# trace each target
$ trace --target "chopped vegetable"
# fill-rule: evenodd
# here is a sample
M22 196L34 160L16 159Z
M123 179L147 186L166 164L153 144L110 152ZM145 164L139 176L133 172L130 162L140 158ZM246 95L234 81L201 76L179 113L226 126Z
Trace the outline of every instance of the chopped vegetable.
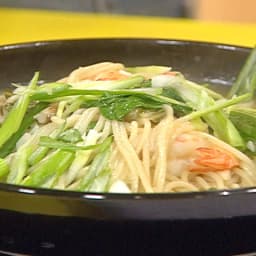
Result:
M138 108L151 109L160 109L162 108L162 104L153 100L146 98L139 97L134 95L128 96L123 96L115 95L111 96L105 95L107 96L102 97L97 103L102 115L111 120L117 120L121 121L127 114L134 110Z
M199 88L194 86L187 82L181 75L174 80L170 80L164 85L165 89L168 86L175 89L179 93L181 98L191 107L197 110L204 110L208 108L216 106L215 100L208 94L208 90L205 90L203 87ZM244 142L239 133L232 123L228 118L223 111L219 109L219 110L215 111L211 111L204 115L203 116L207 123L213 130L216 136L230 144L235 147L243 149L245 146ZM193 116L193 112L191 115Z
M222 101L217 102L212 106L210 106L204 109L200 110L198 110L187 115L180 119L183 120L189 120L200 117L204 117L203 116L215 111L226 108L228 107L244 101L250 98L251 96L251 94L245 94L240 96L232 98L233 99Z
M3 145L0 149L0 157L4 157L6 156L13 151L15 147L17 142L20 138L25 132L32 124L35 121L34 116L42 110L46 108L48 105L48 103L42 103L39 103L33 107L29 108L23 119L19 128Z
M142 91L130 90L115 91L97 90L83 90L67 89L66 91L62 91L61 93L54 94L34 95L33 97L38 100L51 99L65 96L78 95L97 95L99 98L95 100L90 100L83 104L84 107L99 107L103 115L107 118L114 120L121 120L130 112L134 109L139 107L149 109L159 109L164 104L168 104L175 105L177 109L181 112L186 113L190 111L190 107L183 103L171 98L159 95L154 95L146 93Z
M24 177L27 171L28 165L28 158L30 154L31 154L33 149L32 146L25 146L27 147L23 147L19 150L17 152L10 166L10 172L7 178L7 182L9 183L16 184L20 184L20 183Z
M251 108L243 107L239 107L235 106L237 107L232 107L229 112L229 117L230 119L238 130L245 141L247 146L247 150L248 148L250 152L256 153L255 144L256 146L256 110Z
M68 130L67 130L61 133L58 137L58 139L65 142L76 143L80 141L82 141L82 136L78 129L73 128Z
M49 151L51 149L48 147L40 146L36 148L29 157L28 160L29 165L32 166L34 165L43 159ZM49 136L50 138L54 139L58 137L61 132L62 132L64 127L63 128L63 124L61 127L56 130L53 131Z
M228 95L230 98L235 95L241 95L246 93L250 93L253 95L256 88L256 46L250 53L246 61L246 62L240 72Z
M94 158L87 172L81 181L79 186L79 190L82 191L91 191L95 187L98 182L99 184L99 179L101 180L102 190L103 192L106 187L111 174L111 171L108 166L108 163L110 155L110 146L112 141L109 137L105 142L104 147L102 147L100 153L97 154ZM100 185L98 184L97 188Z
M53 148L60 149L68 151L85 150L89 150L98 148L104 145L104 142L100 144L84 146L80 145L76 145L71 143L67 143L54 139L53 139L49 137L44 136L42 137L41 137L39 145L44 146L49 148Z
M98 149L103 145L101 144L96 144L99 138L100 138L100 134L96 131L92 129L90 130L89 130L88 134L82 145L82 146L86 147L90 146L95 145L95 148L93 148L86 150L76 150L75 157L75 158L66 174L65 180L66 182L66 184L70 184L75 178L76 177L78 172L87 164L92 154L94 149Z
M251 138L256 140L256 110L251 108L241 107L234 107L233 109L232 107L229 113L229 116L231 120L242 135L246 136L247 138Z
M5 142L16 132L18 131L22 122L29 105L30 101L30 96L32 88L33 89L35 89L38 80L39 74L40 73L36 72L30 83L28 87L23 93L15 104L10 111L4 121L1 127L0 128L0 147L2 147Z
M70 165L72 162L74 158L74 154L75 153L62 150L56 150L56 151L52 153L35 166L30 170L31 174L26 177L22 182L21 184L27 186L39 186L43 184L52 178L59 173L61 173L66 170Z

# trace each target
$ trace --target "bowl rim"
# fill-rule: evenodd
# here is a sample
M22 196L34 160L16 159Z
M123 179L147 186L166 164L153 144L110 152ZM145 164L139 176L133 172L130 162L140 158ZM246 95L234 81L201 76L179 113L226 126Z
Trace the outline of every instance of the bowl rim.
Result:
M127 41L134 42L149 42L158 44L173 45L190 45L207 46L219 48L228 50L233 51L244 51L246 52L253 48L251 47L226 43L212 42L196 40L190 40L171 38L165 38L143 37L101 37L97 38L71 38L42 40L12 43L0 45L0 51L2 51L18 49L34 47L41 47L49 45L60 44L72 43L86 41L96 41L123 42Z
M9 192L21 194L36 195L42 195L52 197L56 197L78 199L100 200L104 199L111 200L120 200L124 199L133 200L159 200L187 199L203 198L225 196L234 196L244 194L252 194L256 193L256 186L252 187L235 189L213 190L194 192L157 193L109 193L87 192L72 191L52 189L42 188L37 188L5 183L0 183L0 192ZM38 48L50 45L67 44L71 43L95 41L102 42L106 41L111 42L138 42L151 43L163 45L189 45L205 47L206 46L232 51L249 52L252 47L229 44L214 42L168 38L120 37L101 37L99 38L83 38L61 39L44 40L24 42L15 43L0 45L0 52L16 50L27 48Z

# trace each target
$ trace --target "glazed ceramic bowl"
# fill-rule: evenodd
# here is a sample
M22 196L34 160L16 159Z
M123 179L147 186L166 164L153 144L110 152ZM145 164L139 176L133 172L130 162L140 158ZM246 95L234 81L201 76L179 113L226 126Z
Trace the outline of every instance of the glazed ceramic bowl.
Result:
M4 184L0 184L0 250L37 255L161 255L232 255L256 250L256 189L252 188L231 191L161 194L103 194L72 192L30 188ZM251 49L227 45L186 41L155 39L82 39L78 40L48 41L4 46L0 47L0 82L1 88L9 87L12 82L24 82L29 81L35 71L40 71L41 78L46 81L53 81L65 76L74 68L102 61L122 62L126 65L168 65L181 72L189 79L199 82L212 84L221 90L225 90L234 80Z

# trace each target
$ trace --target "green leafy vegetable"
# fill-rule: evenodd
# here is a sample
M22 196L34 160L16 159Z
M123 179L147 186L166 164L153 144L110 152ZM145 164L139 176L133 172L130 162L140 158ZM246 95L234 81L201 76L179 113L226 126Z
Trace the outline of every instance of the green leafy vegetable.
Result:
M36 164L44 158L49 151L49 148L47 147L40 146L29 156L28 160L28 164L31 166L32 166Z
M112 141L111 138L108 138L105 143L104 147L102 147L100 152L95 156L88 170L85 175L82 179L79 186L79 190L82 191L93 191L91 190L97 187L97 191L99 191L99 182L103 187L100 188L101 191L106 189L107 184L110 177L111 172L109 168L108 167L108 163L110 155L110 146Z
M27 145L18 150L13 159L10 166L10 172L7 178L7 182L10 183L14 184L18 184L21 182L25 175L27 171L28 167L28 158L30 154L31 154L33 149L32 146L28 145Z
M31 174L24 179L21 184L27 186L40 186L45 183L59 173L63 173L69 167L72 162L74 158L74 154L75 153L62 150L57 150L48 156L36 165L30 170Z
M211 106L201 110L198 110L187 115L181 118L180 120L189 120L204 116L210 113L218 110L223 109L228 107L239 103L245 101L251 97L251 95L252 94L248 93L237 97L235 97L229 100L224 100L217 102L215 102L215 104Z
M242 107L234 107L233 109L232 107L229 113L229 117L241 134L244 137L248 140L251 139L256 140L256 110L254 109Z
M170 98L178 101L181 102L185 103L185 102L176 89L172 88L173 87L169 87L167 88L163 88L162 96ZM177 104L173 104L172 106L174 110L175 114L175 115L179 117L187 114L191 112L192 110L192 108L188 106L182 106Z
M186 80L181 76L173 80L168 80L164 87L170 87L175 89L180 95L180 96L189 106L198 111L205 111L205 109L211 110L211 108L215 106L216 102L203 87L195 86L194 83L192 84ZM213 130L215 135L226 142L235 147L242 149L245 147L244 141L237 130L233 124L228 118L224 112L220 109L213 112L211 111L208 114L204 113L203 118L207 123ZM198 117L200 112L197 112L197 114L192 113L190 117Z
M85 146L72 144L73 143L66 143L46 136L42 136L40 139L39 145L50 148L62 149L63 150L69 151L84 150L89 150L99 148L100 148L107 142L103 142L98 144Z
M40 146L38 147L37 147L29 157L28 160L29 165L32 166L36 164L44 158L49 151L51 149L48 147ZM52 132L49 136L50 138L54 139L58 137L61 132L63 132L63 131L65 124L62 125L57 129Z
M75 158L65 176L66 185L67 184L71 184L71 181L72 183L79 172L89 161L92 154L96 152L92 149L90 150L77 150L75 153ZM100 133L92 129L91 129L86 136L85 140L84 140L82 145L85 146L96 145L97 142L100 137ZM104 144L102 145L97 144L99 145L98 149L103 146L104 148Z
M217 110L204 115L203 116L204 120L206 121L209 126L213 129L215 136L219 138L233 146L238 148L242 150L243 149L245 148L245 144L241 136L238 131L233 124L228 118L226 114L221 110ZM216 104L212 98L211 98L202 91L200 98L198 99L200 103L198 108L200 111L212 106L212 107Z
M253 95L254 92L256 88L256 48L254 48L250 53L236 80L232 87L227 97L231 97L235 95L241 95L246 93L250 93Z
M80 87L84 88L81 84L78 89L73 89L76 87L71 87L71 85L62 83L61 84L57 83L52 83L50 90L47 87L44 91L43 85L42 87L43 89L35 91L32 96L32 99L41 101L44 100L50 100L56 98L68 96L83 95L101 95L106 91L111 90L109 91L116 90L128 89L132 88L141 87L141 85L144 80L144 78L140 76L136 76L128 79L126 79L119 81L109 81L105 82L105 81L97 83L99 85L97 87L96 84L92 84L92 86L88 86L84 87L87 89L81 89ZM54 84L58 87L55 90L54 88ZM99 86L100 83L101 86Z
M49 95L60 94L64 91L65 91L70 88L71 88L71 85L64 83L60 83L57 82L53 83L47 83L39 86L36 91L32 94L32 99L34 94L35 94L39 96Z
M161 95L169 98L174 99L181 102L185 103L184 99L181 96L177 90L177 89L170 87L165 87L164 89L163 87L162 93Z
M82 136L79 130L74 128L70 129L69 129L63 132L58 136L58 140L60 140L64 142L76 143L83 140L82 137Z
M22 145L19 145L16 152L14 153L12 159L11 157L10 172L7 179L9 183L19 184L22 180L25 175L27 175L30 161L29 161L31 156L33 152L37 151L39 138L43 135L47 135L56 132L55 128L57 127L54 125L49 125L51 124L44 126L43 126L35 133L34 134L29 136L26 140L23 137L23 141Z
M95 100L88 100L81 106L86 107L99 107L103 115L107 118L113 120L122 120L128 113L137 108L152 109L161 109L162 104L168 104L175 105L174 108L178 111L183 113L187 113L191 111L191 108L184 103L171 98L160 95L156 95L139 90L117 90L113 91L101 90L88 90L72 89L68 89L60 93L54 94L49 95L49 94L42 95L34 94L33 98L37 100L51 99L65 96L78 95L95 95L99 97ZM151 88L151 90L147 89L147 91L158 92L163 92L157 88Z
M76 96L74 100L73 98L73 102L68 106L67 106L62 115L63 117L64 118L68 117L68 116L79 108L80 108L80 107L85 100L83 96L77 96L77 98Z
M153 110L162 109L164 104L168 104L173 106L174 110L180 113L186 113L191 112L191 108L187 106L183 103L171 98L166 97L161 95L153 95L141 92L136 91L128 92L119 95L115 93L117 92L111 93L113 92L108 92L97 100L87 102L82 106L87 107L99 107L102 115L111 120L115 120L122 121L126 115L132 111L138 108Z
M88 189L88 191L93 192L106 192L108 191L111 178L111 174L112 170L110 168L106 168L97 175L94 179L91 185Z
M130 96L117 96L119 95L107 96L107 95L103 97L98 101L98 106L100 110L102 115L111 120L116 120L120 121L129 113L134 110L138 108L149 109L160 109L162 108L162 104L151 99L139 97L134 95Z
M15 133L18 131L22 122L29 105L30 101L30 90L34 89L36 87L39 75L37 71L26 89L15 104L11 109L0 128L0 147L2 147L7 140Z
M173 99L159 95L152 94L150 93L144 92L138 89L122 90L92 90L72 89L67 89L59 93L49 94L46 93L42 95L35 92L32 97L35 100L42 101L52 99L58 99L59 97L79 95L86 95L91 96L91 95L100 97L106 95L124 95L129 96L127 95L132 95L140 97L146 97L156 101L161 102L165 104L174 104L183 106L187 107L187 105L174 99ZM162 91L161 89L157 88L151 88L151 92L161 93ZM145 90L149 91L148 90L147 87Z
M32 124L35 120L34 121L34 116L38 113L44 109L48 106L48 103L44 103L42 102L40 103L39 103L33 107L29 108L23 119L19 128L3 145L0 149L0 157L5 157L13 151L15 147L17 142L25 132Z

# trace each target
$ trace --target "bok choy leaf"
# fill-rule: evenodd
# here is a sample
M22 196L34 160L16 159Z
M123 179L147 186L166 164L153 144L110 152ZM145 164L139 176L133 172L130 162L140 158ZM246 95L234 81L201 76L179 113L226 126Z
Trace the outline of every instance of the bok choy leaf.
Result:
M82 191L94 191L95 188L98 191L102 191L106 190L107 185L110 178L111 171L108 166L109 156L110 158L111 148L110 148L112 141L110 137L105 140L104 148L103 146L100 151L94 158L88 170L85 175L82 179L79 186L79 190Z
M74 158L74 153L72 152L61 150L56 150L45 158L40 162L36 165L32 167L30 175L27 176L21 183L22 185L29 186L34 186L32 187L40 186L44 184L51 179L58 173L63 173L69 167L72 162Z
M31 90L35 89L36 87L39 76L38 72L37 71L28 86L15 104L11 109L0 128L0 147L2 147L5 142L15 133L18 131L22 122L29 105L30 101L30 98Z
M192 85L186 80L181 76L176 76L175 79L168 80L164 85L165 89L166 88L170 87L175 89L176 91L185 102L188 105L197 111L203 111L208 108L215 107L216 101L209 94L208 89L206 90L202 87ZM233 124L228 118L226 114L220 109L203 115L203 118L209 126L213 129L215 136L223 140L233 146L238 148L243 149L245 146L244 142L238 131ZM193 116L193 112L191 115Z
M253 95L254 92L256 88L256 46L250 53L235 82L231 88L228 95L230 98L235 95L241 95L246 93L250 93Z

